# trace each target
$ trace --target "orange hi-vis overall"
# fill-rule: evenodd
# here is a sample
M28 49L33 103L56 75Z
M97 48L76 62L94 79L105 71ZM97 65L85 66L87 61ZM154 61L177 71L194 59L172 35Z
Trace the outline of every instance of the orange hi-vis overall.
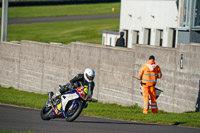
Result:
M161 78L162 76L161 70L159 66L155 64L154 60L150 60L147 62L148 63L143 65L139 73L139 79L141 79L142 88L143 98L144 104L143 113L146 114L149 112L149 104L150 106L149 99L149 95L151 100L151 105L152 113L158 113L158 109L157 105L156 100L155 86L157 81L157 78Z

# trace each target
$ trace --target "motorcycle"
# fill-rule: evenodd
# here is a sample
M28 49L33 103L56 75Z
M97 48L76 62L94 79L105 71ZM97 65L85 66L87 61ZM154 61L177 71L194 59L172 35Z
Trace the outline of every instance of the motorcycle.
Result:
M40 114L41 115L41 119L46 120L48 120L56 118L65 118L67 122L71 122L75 120L81 113L83 108L87 107L87 103L84 99L85 95L83 86L82 86L73 90L69 90L67 91L56 99L52 99L52 97L54 94L53 92L49 92L48 94L49 98L48 101L43 107ZM59 88L61 88L64 86L59 85Z

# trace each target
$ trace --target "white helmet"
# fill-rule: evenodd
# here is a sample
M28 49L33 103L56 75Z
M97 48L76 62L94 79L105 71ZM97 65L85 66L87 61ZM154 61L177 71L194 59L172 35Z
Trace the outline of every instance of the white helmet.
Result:
M95 76L95 71L90 68L86 68L84 72L84 77L86 81L91 82L92 82Z

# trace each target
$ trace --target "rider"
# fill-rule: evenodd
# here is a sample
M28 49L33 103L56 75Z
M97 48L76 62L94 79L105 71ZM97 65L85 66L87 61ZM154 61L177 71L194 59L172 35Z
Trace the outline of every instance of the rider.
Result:
M94 70L90 68L86 68L83 74L82 73L77 75L72 79L71 78L70 83L68 83L65 85L52 97L53 99L59 96L63 93L69 90L72 90L77 88L78 87L83 86L84 88L85 96L84 100L90 100L93 94L94 87L95 85L94 81L93 81L95 76L95 72Z

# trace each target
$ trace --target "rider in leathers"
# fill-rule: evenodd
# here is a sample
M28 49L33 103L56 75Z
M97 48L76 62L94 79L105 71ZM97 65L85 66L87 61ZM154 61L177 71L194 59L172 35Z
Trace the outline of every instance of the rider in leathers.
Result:
M69 90L76 89L78 87L83 86L84 88L85 98L83 99L87 101L92 99L90 98L92 97L95 84L93 80L94 80L95 74L94 70L93 70L89 68L87 68L86 70L85 68L84 74L80 74L76 75L73 79L70 80L70 83L68 83L61 88L53 97L54 98L60 95Z

